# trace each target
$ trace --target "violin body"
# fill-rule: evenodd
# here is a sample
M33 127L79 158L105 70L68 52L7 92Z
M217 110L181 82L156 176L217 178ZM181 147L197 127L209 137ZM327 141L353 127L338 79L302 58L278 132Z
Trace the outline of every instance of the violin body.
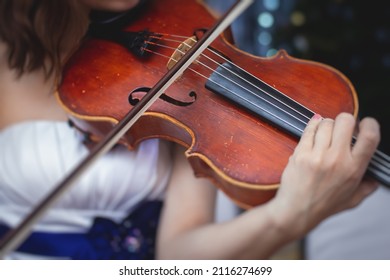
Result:
M180 101L179 104L162 99L158 99L131 128L120 142L130 149L134 149L141 140L155 137L175 142L187 148L186 155L196 175L209 178L241 207L248 208L266 202L274 196L278 188L281 175L298 141L297 137L291 135L278 127L206 88L206 80L218 66L212 63L206 68L202 65L205 58L201 57L191 67L166 90L165 94L172 99ZM143 57L135 55L119 44L106 40L90 38L84 41L81 46L68 61L63 74L63 79L57 93L60 102L78 128L89 133L94 140L98 141L134 107L129 102L129 94L141 99L144 92L139 89L150 88L167 72L167 63L175 50L154 45L153 50L161 55L150 54ZM293 58L283 51L279 51L275 56L267 58L257 57L236 48L227 34L222 34L210 46L220 54L278 91L295 100L310 110L327 118L334 118L341 112L348 112L357 115L358 107L357 96L353 86L347 78L334 68L320 63ZM138 32L146 29L154 33L171 34L178 34L189 38L203 28L211 27L216 19L203 3L193 0L184 1L178 0L155 0L150 2L141 16L137 17L126 27L126 31ZM222 57L214 53L206 53L213 61L222 62Z

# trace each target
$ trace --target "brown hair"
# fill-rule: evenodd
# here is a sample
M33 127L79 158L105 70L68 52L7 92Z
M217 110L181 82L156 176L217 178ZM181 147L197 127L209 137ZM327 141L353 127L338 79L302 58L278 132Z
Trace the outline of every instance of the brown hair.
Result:
M67 50L81 38L86 30L88 20L86 11L78 0L0 0L0 40L4 41L8 48L8 62L10 67L17 70L20 75L24 73L33 71L43 67L47 77L53 73L60 74L62 63L62 58L63 52Z

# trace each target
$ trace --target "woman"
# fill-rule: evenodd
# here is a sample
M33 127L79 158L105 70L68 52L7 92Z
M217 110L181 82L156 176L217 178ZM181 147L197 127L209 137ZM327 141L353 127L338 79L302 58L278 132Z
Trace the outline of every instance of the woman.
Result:
M231 221L218 224L213 223L216 190L206 179L195 179L181 148L173 147L162 141L154 140L145 141L132 153L119 146L102 158L55 206L34 228L34 233L18 251L10 254L9 258L106 258L231 259L266 258L286 243L300 238L328 216L355 206L376 189L376 183L363 177L368 163L379 142L379 125L374 119L366 118L360 122L356 144L351 148L349 143L355 127L355 119L351 114L341 113L335 120L323 119L318 114L310 121L283 174L279 190L275 198L263 205L250 209ZM63 63L79 42L88 26L88 15L91 9L124 11L138 4L137 0L110 1L106 0L18 1L1 0L0 31L1 70L0 135L1 149L0 198L0 223L3 233L15 226L67 171L78 162L87 151L78 132L68 125L66 114L58 104L53 95ZM162 198L164 203L159 217Z

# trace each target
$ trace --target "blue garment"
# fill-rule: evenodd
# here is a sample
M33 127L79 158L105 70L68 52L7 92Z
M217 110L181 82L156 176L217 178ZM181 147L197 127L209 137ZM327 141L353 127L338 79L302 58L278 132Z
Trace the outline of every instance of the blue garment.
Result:
M154 259L155 255L155 248L156 234L162 205L162 201L149 201L142 204L129 215L120 223L116 223L109 219L101 217L95 218L93 225L87 233L61 233L33 232L20 246L16 251L43 256L84 260L91 259ZM5 225L0 225L0 236L3 236L10 228Z

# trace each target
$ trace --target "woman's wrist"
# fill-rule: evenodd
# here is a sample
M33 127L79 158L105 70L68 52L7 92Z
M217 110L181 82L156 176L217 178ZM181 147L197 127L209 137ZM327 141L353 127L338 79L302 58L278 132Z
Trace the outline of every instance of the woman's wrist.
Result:
M305 213L299 214L286 203L273 199L266 206L265 204L267 214L269 217L270 222L270 226L273 230L276 236L281 236L286 243L301 238L306 233L305 218Z

